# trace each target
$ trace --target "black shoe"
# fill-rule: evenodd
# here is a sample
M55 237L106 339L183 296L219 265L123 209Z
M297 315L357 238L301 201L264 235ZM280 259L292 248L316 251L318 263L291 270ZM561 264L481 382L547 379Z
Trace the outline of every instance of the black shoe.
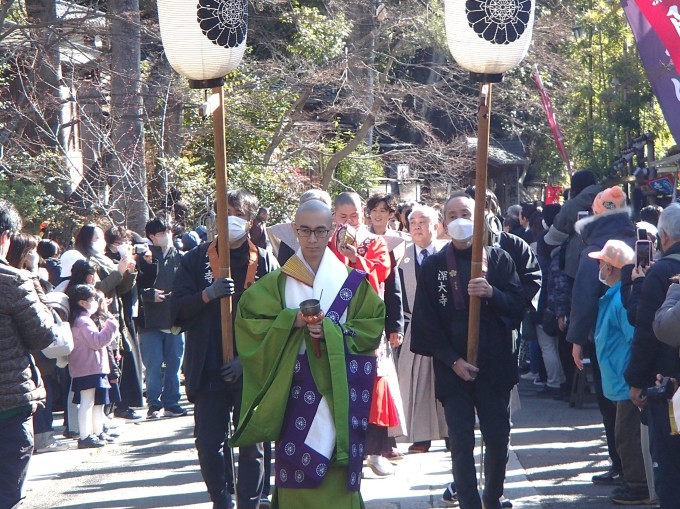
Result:
M226 496L221 498L218 500L213 502L213 509L233 509L235 506L231 495L227 494Z
M122 409L116 408L114 411L114 416L118 418L126 419L131 420L139 420L143 418L142 416L133 410L128 408L126 409Z
M512 509L513 507L512 501L506 498L503 498L501 501L501 507L504 509Z
M154 406L150 406L147 413L147 419L156 419L160 418L161 414L161 407Z
M621 484L624 482L624 478L623 474L617 471L612 469L602 474L594 475L592 478L592 482L595 484L605 484L610 485L617 484Z
M545 385L544 387L536 391L536 395L540 397L553 397L551 398L560 397L560 399L563 394L561 388L555 388Z
M621 505L651 505L652 502L649 498L648 490L632 490L626 487L626 489L614 494L610 499L614 504Z
M458 504L458 500L456 488L455 483L451 482L446 488L442 496L442 499L445 505L453 506Z
M96 448L100 448L106 446L107 442L102 440L98 437L94 435L87 436L87 438L78 440L78 449Z

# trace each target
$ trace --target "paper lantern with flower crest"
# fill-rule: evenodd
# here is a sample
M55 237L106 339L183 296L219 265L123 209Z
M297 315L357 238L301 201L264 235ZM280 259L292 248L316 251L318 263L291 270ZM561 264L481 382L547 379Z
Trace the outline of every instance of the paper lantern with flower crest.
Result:
M169 62L176 71L189 79L189 83L192 88L212 88L223 84L224 76L234 70L242 60L246 47L248 12L248 0L158 0L159 21L162 41Z
M454 58L459 65L470 72L476 81L497 82L501 80L502 74L520 63L528 51L532 37L534 21L535 0L445 0L445 18L448 46Z

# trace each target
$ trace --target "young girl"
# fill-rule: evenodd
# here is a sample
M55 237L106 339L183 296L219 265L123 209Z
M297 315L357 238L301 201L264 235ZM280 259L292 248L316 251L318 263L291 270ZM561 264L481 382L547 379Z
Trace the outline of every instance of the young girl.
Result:
M79 404L78 417L80 436L77 448L96 448L106 445L106 437L103 432L104 405L109 403L109 392L110 386L107 376L110 370L108 356L106 347L113 341L118 330L118 322L114 319L107 319L100 332L91 317L99 308L95 288L90 285L76 285L69 289L70 313L70 322L75 346L69 357L69 369L72 379L72 390L74 394L74 403Z
M119 435L107 429L108 414L113 404L119 403L121 399L119 384L120 373L119 364L120 357L119 353L120 345L120 333L118 330L114 335L114 339L106 348L108 357L109 371L107 376L110 386L109 393L109 406L105 407L104 434L109 436L104 438L108 442L113 442L113 439ZM102 329L108 319L113 316L109 312L109 307L111 303L111 299L107 299L101 291L96 291L96 298L98 305L98 309L91 317L97 328Z

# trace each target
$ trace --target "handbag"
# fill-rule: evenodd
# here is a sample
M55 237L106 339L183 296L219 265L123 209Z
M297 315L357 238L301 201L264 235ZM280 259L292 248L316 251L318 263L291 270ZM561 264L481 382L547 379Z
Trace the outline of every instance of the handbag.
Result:
M53 330L55 338L53 342L49 346L42 350L43 355L50 359L57 359L68 356L73 351L74 345L72 333L69 323L61 320L57 313L53 312L55 323Z

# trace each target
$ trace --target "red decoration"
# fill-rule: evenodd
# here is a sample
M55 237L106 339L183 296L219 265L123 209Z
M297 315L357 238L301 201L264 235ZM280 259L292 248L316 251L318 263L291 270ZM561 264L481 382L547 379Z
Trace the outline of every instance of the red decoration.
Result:
M668 51L678 73L680 73L680 0L636 0L637 5L658 36L661 40Z
M562 186L547 186L545 190L545 205L547 205L555 203L560 204L560 199L562 195L563 190Z

